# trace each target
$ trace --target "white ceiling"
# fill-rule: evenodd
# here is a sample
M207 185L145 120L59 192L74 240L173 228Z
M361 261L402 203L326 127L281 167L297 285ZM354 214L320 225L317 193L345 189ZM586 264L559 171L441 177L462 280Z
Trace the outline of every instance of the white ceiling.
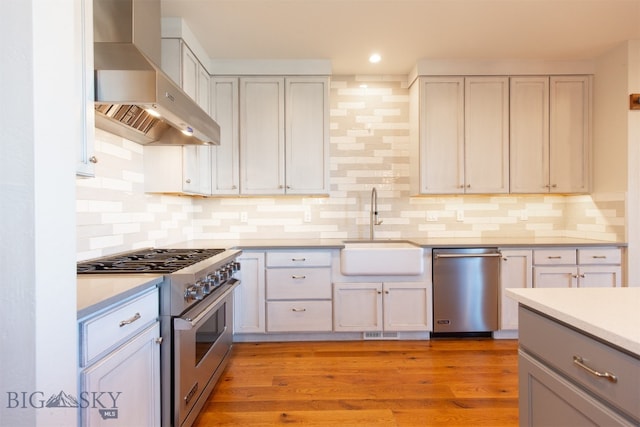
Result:
M594 58L626 40L640 39L640 0L162 0L162 16L183 18L211 59L331 59L333 74L407 74L419 59L515 59L538 60L580 60ZM378 64L368 64L368 56L375 51L381 53L383 60Z

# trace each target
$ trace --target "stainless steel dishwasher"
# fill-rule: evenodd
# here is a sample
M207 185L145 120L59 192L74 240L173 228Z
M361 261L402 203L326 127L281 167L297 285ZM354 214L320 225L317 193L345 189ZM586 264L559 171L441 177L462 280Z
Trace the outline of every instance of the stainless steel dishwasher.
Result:
M498 329L498 302L500 274L500 252L495 248L458 248L454 249L433 249L433 312L434 336L455 335L490 335L490 332Z

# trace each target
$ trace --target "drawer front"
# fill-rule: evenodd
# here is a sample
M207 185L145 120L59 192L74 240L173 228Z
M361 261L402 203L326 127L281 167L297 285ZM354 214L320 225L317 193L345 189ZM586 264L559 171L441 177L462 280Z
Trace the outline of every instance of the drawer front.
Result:
M152 291L124 303L109 311L81 323L81 338L82 342L81 349L82 354L81 358L82 367L88 364L99 356L116 347L142 330L150 324L157 321L159 312L159 300L158 291L155 287Z
M534 264L539 265L559 265L576 264L576 249L546 249L544 250L534 250Z
M332 330L332 305L331 301L276 301L267 303L267 332L328 332Z
M284 268L280 269L268 269L266 273L267 281L267 299L331 299L332 295L331 286L331 270L328 268Z
M272 251L267 253L266 264L267 267L330 267L331 263L331 253L328 251Z
M621 250L618 248L591 248L589 249L578 249L578 264L621 264Z
M540 315L521 307L519 311L519 338L521 347L526 351L538 357L554 369L559 371L572 381L640 422L640 406L637 401L640 394L640 360ZM584 364L601 373L608 372L617 377L617 382L612 382L605 378L598 377L574 362L574 357L580 357Z

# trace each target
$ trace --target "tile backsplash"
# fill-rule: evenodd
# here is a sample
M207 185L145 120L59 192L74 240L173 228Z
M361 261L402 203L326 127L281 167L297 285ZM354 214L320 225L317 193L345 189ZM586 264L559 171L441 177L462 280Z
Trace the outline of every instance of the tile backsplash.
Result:
M406 78L390 76L333 76L331 80L330 103L330 192L327 197L244 197L202 198L144 193L143 147L97 128L96 133L96 177L77 179L77 259L82 260L143 247L168 245L194 238L218 239L305 238L365 238L369 236L369 217L371 188L377 188L379 219L384 222L375 228L376 238L514 236L563 236L625 241L625 193L615 193L569 196L556 195L426 196L412 197L409 188L409 96Z

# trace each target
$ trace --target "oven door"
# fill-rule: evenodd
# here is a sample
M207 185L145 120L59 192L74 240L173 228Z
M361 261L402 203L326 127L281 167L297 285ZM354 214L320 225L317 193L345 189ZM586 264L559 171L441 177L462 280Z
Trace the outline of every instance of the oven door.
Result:
M233 290L240 282L235 279L231 279L232 284L220 295L211 302L201 307L202 303L193 310L173 320L174 346L174 362L173 366L174 380L173 386L174 394L173 402L174 406L174 412L173 417L175 426L191 425L201 409L226 365L226 359L231 348L233 329L232 325L233 317Z

